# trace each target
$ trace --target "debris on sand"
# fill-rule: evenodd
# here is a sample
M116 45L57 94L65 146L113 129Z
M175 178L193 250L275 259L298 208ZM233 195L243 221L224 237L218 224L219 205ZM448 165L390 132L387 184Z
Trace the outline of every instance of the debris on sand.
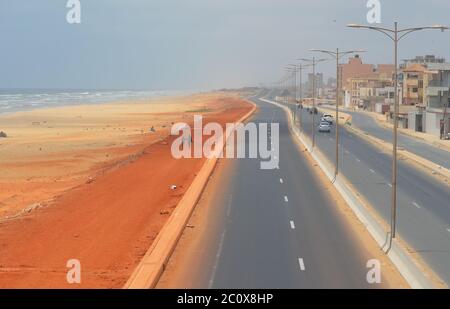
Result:
M23 209L22 212L23 214L27 213L31 213L32 211L36 210L41 207L41 204L40 203L37 203L33 204Z
M0 131L0 138L7 138L7 134L3 131Z
M152 126L149 131L152 132L156 132L155 128Z
M177 186L176 185L172 185L170 186L171 190L176 190L177 188Z

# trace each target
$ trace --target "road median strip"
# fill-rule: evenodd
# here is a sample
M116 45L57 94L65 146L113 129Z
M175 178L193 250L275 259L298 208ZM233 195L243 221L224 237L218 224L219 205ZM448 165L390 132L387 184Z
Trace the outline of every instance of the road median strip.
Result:
M364 225L371 235L381 248L386 249L388 237L388 233L386 229L386 223L378 216L374 214L375 212L370 205L366 204L344 176L339 176L335 179L332 167L328 161L318 148L312 150L305 137L294 124L294 119L291 115L292 111L287 107L279 103L265 99L260 100L277 106L283 109L288 116L290 126L294 134L307 150L327 177L330 180L359 220ZM442 280L427 266L422 261L418 261L411 250L406 246L404 242L394 238L391 247L387 254L392 262L412 288L437 288L446 287Z

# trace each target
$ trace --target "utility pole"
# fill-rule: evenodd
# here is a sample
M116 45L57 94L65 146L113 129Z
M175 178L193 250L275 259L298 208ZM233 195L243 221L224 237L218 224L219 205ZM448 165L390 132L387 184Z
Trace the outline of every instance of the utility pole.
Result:
M298 60L308 62L312 66L313 82L312 89L312 99L313 103L312 112L312 148L316 147L315 146L315 115L316 109L315 105L316 99L316 67L317 63L322 62L328 60L326 59L317 59L314 57L311 59L302 58Z
M393 41L394 45L395 70L394 81L395 100L394 101L394 124L393 135L392 176L391 183L392 187L391 196L391 221L390 244L392 244L392 239L396 237L396 225L397 203L397 148L398 126L399 105L398 82L398 45L400 40L409 34L417 31L430 29L443 31L450 28L445 26L439 25L401 29L398 28L398 22L394 22L394 29L382 28L384 27L367 26L355 24L349 24L347 27L373 30L382 33L388 37Z
M366 52L362 50L340 51L339 48L336 48L336 51L326 50L314 49L310 49L310 51L315 52L319 52L327 54L331 56L336 59L336 94L335 121L336 123L335 136L335 180L338 175L339 171L339 141L340 137L339 132L339 104L340 100L339 67L339 61L341 57L351 54L355 53Z

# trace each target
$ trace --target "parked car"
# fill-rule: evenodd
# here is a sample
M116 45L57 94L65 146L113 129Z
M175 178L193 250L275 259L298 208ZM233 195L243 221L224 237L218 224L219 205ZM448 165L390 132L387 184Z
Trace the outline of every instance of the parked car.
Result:
M323 121L319 124L318 131L321 132L327 132L327 133L331 132L331 126L328 122L324 121Z

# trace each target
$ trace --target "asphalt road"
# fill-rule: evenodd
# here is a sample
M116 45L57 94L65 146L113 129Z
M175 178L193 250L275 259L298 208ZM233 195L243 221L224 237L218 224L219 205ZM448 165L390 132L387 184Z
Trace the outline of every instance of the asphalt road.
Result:
M404 162L400 161L398 168L398 233L427 263L446 283L450 285L450 191L449 186ZM390 223L391 188L390 184L391 174L391 155L385 153L351 132L343 128L340 142L341 172L386 221ZM334 125L331 133L316 133L316 143L320 150L333 163L335 159L335 129ZM302 116L303 121L302 128L307 135L311 136L312 116L304 110ZM419 147L417 141L417 145L410 145L412 151ZM426 145L428 153L432 153L430 145ZM406 138L402 136L403 144ZM321 115L317 116L317 123Z
M420 140L400 133L398 136L398 140L399 146L413 153L450 170L450 152L431 145ZM388 142L392 144L392 131L379 125L372 117L361 112L353 112L345 110L345 112L352 115L352 124L373 136Z
M380 288L383 284L368 285L366 278L367 272L366 263L371 258L349 231L348 223L343 221L333 201L324 192L324 186L317 178L310 163L303 157L289 132L285 112L281 109L270 104L254 99L261 109L251 121L258 123L280 123L280 160L279 169L271 170L260 170L260 159L250 159L228 160L226 164L230 165L228 180L220 183L221 193L214 195L208 204L213 205L215 214L221 214L217 220L207 218L208 225L202 233L210 236L210 241L200 244L195 252L195 261L201 261L201 268L192 267L185 275L182 286L198 288ZM190 259L185 254L182 259Z

